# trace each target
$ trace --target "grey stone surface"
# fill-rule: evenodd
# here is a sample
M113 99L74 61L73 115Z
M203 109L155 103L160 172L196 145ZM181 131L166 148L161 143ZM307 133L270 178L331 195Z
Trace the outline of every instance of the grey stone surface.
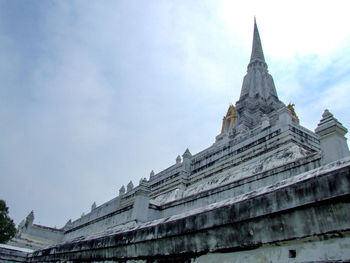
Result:
M33 251L28 249L23 249L12 246L1 244L0 245L0 261L1 263L16 262L27 262L27 258L29 254Z
M308 238L288 241L270 245L262 246L254 250L248 251L243 251L223 253L209 253L194 259L192 263L211 263L215 262L236 263L244 262L245 263L264 263L268 262L283 263L306 262L348 262L350 255L350 250L344 249L349 243L349 232L343 237L336 237L336 235L325 235L325 240L321 241L316 239ZM337 260L333 261L335 257Z

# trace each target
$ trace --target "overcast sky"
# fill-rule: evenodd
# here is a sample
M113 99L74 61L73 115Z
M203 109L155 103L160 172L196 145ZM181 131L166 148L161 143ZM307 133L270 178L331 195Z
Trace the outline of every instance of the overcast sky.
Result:
M61 227L70 219L77 219L83 212L87 213L94 201L99 205L115 197L120 187L132 180L135 185L153 169L156 173L175 163L175 158L187 148L194 154L211 145L220 131L222 118L230 104L238 100L242 82L250 56L253 32L253 17L256 16L266 60L275 83L279 97L285 103L293 102L302 125L311 130L315 129L324 109L328 108L342 124L350 129L350 36L349 15L350 5L348 1L192 1L130 0L68 1L0 0L0 199L5 199L10 209L10 215L17 224L33 209L35 213L35 223Z

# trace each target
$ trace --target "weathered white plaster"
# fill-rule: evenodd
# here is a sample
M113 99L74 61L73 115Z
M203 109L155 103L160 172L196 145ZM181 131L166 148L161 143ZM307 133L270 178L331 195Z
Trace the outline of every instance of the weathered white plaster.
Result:
M214 263L212 262L221 263L267 263L271 262L276 263L323 262L340 262L342 261L347 262L350 258L350 237L345 237L343 238L333 238L326 240L318 241L320 240L302 240L286 242L270 245L265 245L259 248L247 251L242 251L227 253L211 253L204 255L192 260L193 263Z

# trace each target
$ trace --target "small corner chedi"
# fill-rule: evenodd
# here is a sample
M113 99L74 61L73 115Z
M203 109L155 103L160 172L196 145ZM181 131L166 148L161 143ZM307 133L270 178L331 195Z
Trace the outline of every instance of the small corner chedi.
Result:
M58 229L35 224L33 211L19 225L17 235L5 245L0 245L0 262L133 262L137 263L168 262L350 262L350 155L345 136L347 129L326 109L314 132L302 127L292 105L287 105L280 101L272 77L268 71L256 22L254 22L252 51L238 101L229 107L223 118L221 132L210 147L194 155L187 148L182 156L177 157L175 163L159 173L151 172L149 179L143 178L135 188L132 182L120 188L119 193L114 199L98 206L94 202L90 212Z

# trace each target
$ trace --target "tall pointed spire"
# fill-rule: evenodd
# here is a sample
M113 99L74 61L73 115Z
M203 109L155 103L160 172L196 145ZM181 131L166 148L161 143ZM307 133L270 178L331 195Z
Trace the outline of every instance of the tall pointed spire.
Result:
M252 51L251 55L250 62L251 63L255 61L265 62L261 41L255 17L254 18L254 29L253 40Z
M252 51L250 61L247 68L247 73L243 81L240 98L236 103L237 115L237 120L235 126L239 127L240 126L244 129L248 128L249 129L256 127L257 125L261 125L261 121L264 116L269 116L284 105L278 98L274 83L272 76L268 72L268 67L265 60L259 33L255 17L254 19L254 29Z

